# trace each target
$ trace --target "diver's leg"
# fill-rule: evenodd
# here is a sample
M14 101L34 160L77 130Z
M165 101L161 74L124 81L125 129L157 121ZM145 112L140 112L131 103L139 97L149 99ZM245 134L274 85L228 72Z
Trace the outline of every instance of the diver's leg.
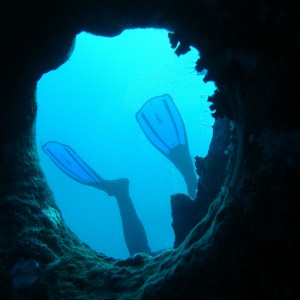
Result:
M182 175L185 181L187 186L188 193L193 199L196 195L197 189L198 184L196 174L194 169L194 165L191 158L187 145L178 145L170 151L168 158L172 161L175 166L179 171Z
M78 155L72 148L67 145L56 142L48 142L43 147L43 149L50 158L62 171L73 179L83 184L97 188L116 198L119 208L122 221L125 239L130 255L140 252L150 253L150 249L148 245L147 237L143 226L135 210L129 194L129 179L106 180L100 176L84 161Z
M129 180L125 178L114 180L108 180L101 184L98 188L106 192L109 196L114 196L117 200L118 205L121 217L124 235L125 241L130 255L140 252L146 253L150 253L151 251L149 247L146 233L144 227L137 214L129 194Z

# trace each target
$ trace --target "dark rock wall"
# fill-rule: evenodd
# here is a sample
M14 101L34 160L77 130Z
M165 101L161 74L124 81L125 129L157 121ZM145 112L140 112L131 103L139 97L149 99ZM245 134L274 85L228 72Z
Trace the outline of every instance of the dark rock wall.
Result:
M199 156L195 157L195 163L198 176L199 175L197 196L195 199L191 199L188 195L180 194L171 195L172 225L175 236L174 247L178 247L194 227L198 223L205 217L211 204L220 191L225 179L226 170L232 146L231 141L231 137L233 134L233 125L225 118L216 118L213 128L213 134L208 153L204 158Z
M0 11L0 24L2 29L0 53L0 287L2 299L259 299L296 299L300 297L298 290L297 264L299 252L299 138L299 110L296 105L298 98L299 42L298 1L208 0L197 1L143 0L129 0L23 1L6 1ZM35 92L37 80L46 72L56 68L66 61L71 51L76 33L85 30L99 35L114 36L126 28L157 27L172 30L172 45L178 55L185 53L190 45L201 51L201 57L196 66L196 70L209 69L205 79L216 81L218 92L210 99L215 117L227 117L234 125L229 149L225 180L206 214L177 249L165 252L154 258L140 255L121 261L110 259L92 250L76 238L66 226L49 189L39 165L35 143L35 127L36 107ZM213 163L206 174L213 174L210 168L216 167Z

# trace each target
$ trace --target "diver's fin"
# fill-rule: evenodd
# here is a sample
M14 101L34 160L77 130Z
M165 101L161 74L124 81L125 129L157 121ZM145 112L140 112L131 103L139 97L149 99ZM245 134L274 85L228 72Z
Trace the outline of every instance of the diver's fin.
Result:
M181 116L171 97L167 94L149 99L136 114L136 118L142 130L151 143L173 163L183 176L187 185L188 193L193 197L197 188L197 179L195 173L194 166L191 159L188 146L188 142L185 127Z
M107 180L98 175L84 160L80 158L76 152L69 146L58 142L50 141L43 145L42 148L43 150L60 170L70 177L76 181L86 185L94 187L105 192L110 196L113 196L117 198L123 197L129 193L129 180L125 178L122 178L114 180Z
M101 177L85 162L80 158L72 148L68 146L54 141L50 141L43 145L42 148L44 151L60 170L73 179L83 184L87 185L96 186L103 183L105 180Z
M146 102L136 114L136 118L146 136L153 145L166 156L170 153L170 150L179 145L183 145L187 144L187 138L185 128L180 114L172 99L169 95L165 94L151 99Z

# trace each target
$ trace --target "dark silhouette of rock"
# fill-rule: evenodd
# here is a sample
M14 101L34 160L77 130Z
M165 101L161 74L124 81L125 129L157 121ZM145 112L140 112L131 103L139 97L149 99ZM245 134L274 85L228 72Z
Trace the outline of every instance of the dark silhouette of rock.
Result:
M198 156L195 158L197 173L199 177L197 198L193 200L186 195L180 194L172 195L171 200L172 215L173 221L172 225L175 235L174 247L178 247L194 227L198 223L204 218L208 211L210 205L217 196L225 179L226 169L231 148L230 139L232 132L230 128L231 124L227 119L223 119L217 118L213 127L213 135L207 156L204 158Z

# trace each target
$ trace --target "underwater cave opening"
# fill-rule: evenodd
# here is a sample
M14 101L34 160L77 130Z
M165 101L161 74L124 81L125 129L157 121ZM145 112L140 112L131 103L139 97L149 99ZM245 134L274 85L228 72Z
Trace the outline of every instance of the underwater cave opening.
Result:
M173 247L174 235L171 225L170 195L177 193L187 193L187 188L182 176L171 162L150 143L143 133L135 117L136 114L146 101L154 97L167 94L171 96L182 117L186 129L191 157L206 156L211 139L214 120L211 115L207 98L214 93L215 87L213 82L203 83L203 76L196 73L195 64L200 55L195 48L178 58L171 49L167 31L158 29L125 30L121 35L113 38L95 36L84 32L77 36L75 49L69 60L59 68L44 75L39 82L37 91L38 111L36 129L37 133L36 138L41 165L66 223L81 240L97 251L116 258L124 258L128 257L119 211L115 199L96 189L79 183L67 176L57 168L42 150L42 146L49 141L56 141L70 146L102 177L106 179L128 178L130 182L130 194L135 208L148 236L149 245L152 251Z

